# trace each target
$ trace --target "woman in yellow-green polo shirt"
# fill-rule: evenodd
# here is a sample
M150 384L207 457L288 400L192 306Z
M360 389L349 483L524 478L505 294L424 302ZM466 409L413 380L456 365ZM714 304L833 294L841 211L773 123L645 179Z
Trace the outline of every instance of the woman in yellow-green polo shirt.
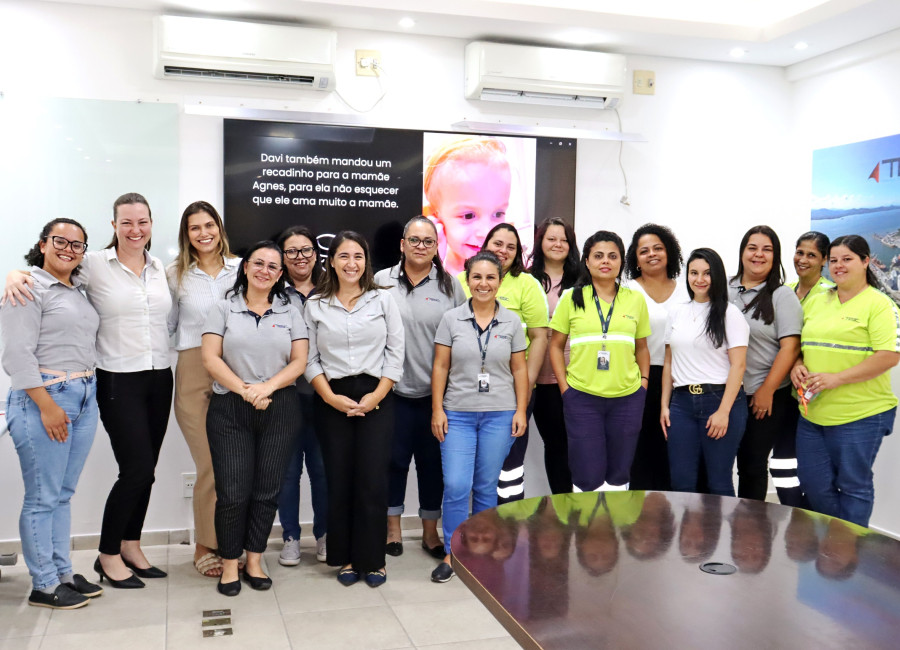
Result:
M807 300L834 287L834 283L821 275L827 260L828 249L830 244L829 238L823 233L816 231L810 231L801 235L796 242L793 260L794 267L799 279L786 285L794 291L803 306Z
M874 501L873 463L884 436L892 431L898 400L891 390L889 370L900 362L900 311L892 299L878 290L879 284L870 266L870 251L866 240L857 235L845 235L832 241L829 250L829 267L837 288L812 296L804 306L804 324L801 336L801 356L790 375L797 391L810 400L801 414L797 432L798 477L813 510L867 527Z
M620 237L612 232L598 231L584 243L582 258L582 276L576 285L561 297L551 321L550 359L561 391L569 448L569 459L574 491L589 491L601 489L626 489L642 420L650 361L646 338L651 333L646 303L641 293L619 285L626 250ZM565 365L564 350L567 339L571 349L569 366Z

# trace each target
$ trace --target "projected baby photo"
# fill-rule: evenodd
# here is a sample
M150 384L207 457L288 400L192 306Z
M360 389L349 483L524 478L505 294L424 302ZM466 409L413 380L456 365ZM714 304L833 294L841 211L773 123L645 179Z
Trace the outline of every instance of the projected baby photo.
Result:
M501 222L511 223L519 232L526 258L533 246L536 142L533 138L490 137L441 133L423 133L423 214L433 220L437 226L439 253L448 272L454 275L463 270L465 260L480 250L484 238L493 226Z

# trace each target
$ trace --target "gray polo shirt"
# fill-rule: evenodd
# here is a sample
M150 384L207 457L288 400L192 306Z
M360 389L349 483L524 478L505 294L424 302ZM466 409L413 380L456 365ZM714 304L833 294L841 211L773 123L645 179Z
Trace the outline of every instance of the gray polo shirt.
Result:
M444 313L466 302L465 292L457 279L451 276L452 295L448 296L441 291L438 282L438 269L433 266L428 276L411 290L407 290L407 284L401 277L400 264L378 272L375 276L375 283L388 287L399 308L403 322L405 337L405 353L402 379L395 387L395 393L408 398L419 398L431 395L431 376L434 354L434 337Z
M803 310L795 293L788 287L783 285L777 288L772 295L775 318L769 326L761 319L752 319L755 307L744 314L744 308L756 297L763 284L741 292L739 279L734 279L729 284L729 299L742 313L750 328L750 336L743 382L745 391L749 395L753 395L765 380L780 349L780 339L789 336L799 336L803 325ZM777 388L783 388L791 382L787 375Z
M100 323L99 315L82 292L77 274L71 278L74 287L69 287L44 270L35 266L30 271L35 283L31 291L35 301L27 301L25 306L7 301L0 309L0 330L2 334L2 368L11 378L11 388L15 390L39 387L44 383L39 368L60 371L80 372L94 369L97 361L96 341Z
M285 292L288 296L292 305L303 315L305 303L309 296L305 296L298 291L288 282L285 287ZM299 394L310 395L314 394L314 390L302 374L298 377L296 385ZM315 292L314 288L310 294L310 296Z
M434 343L451 347L451 364L443 404L445 410L479 412L515 410L517 406L510 360L512 353L526 350L527 342L519 316L499 304L490 335L490 340L487 347L484 369L490 376L490 392L478 392L478 377L482 368L481 351L477 339L474 317L470 304L467 302L444 314L436 333ZM482 347L485 341L485 334L481 334Z
M349 311L333 296L327 299L317 294L306 301L304 315L309 328L310 356L304 376L309 382L322 373L329 380L364 374L377 378L385 377L395 382L399 381L403 372L404 342L404 329L398 306L387 290L366 291Z
M214 334L223 337L223 359L230 369L243 381L249 384L260 383L268 380L290 363L292 341L308 338L307 329L301 314L292 304L282 304L277 296L270 309L259 320L247 307L243 295L233 294L219 302L211 309L204 327L204 334ZM226 394L230 391L215 381L212 388L216 394Z

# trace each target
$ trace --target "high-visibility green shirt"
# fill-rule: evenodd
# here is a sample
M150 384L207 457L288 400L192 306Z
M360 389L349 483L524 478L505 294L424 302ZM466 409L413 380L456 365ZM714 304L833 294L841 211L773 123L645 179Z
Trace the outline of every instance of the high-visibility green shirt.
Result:
M821 276L818 281L810 290L804 298L800 300L801 304L805 308L806 303L814 296L834 288L835 284L831 281ZM799 283L799 279L785 285L795 291Z
M500 304L517 315L521 320L523 328L528 329L548 327L549 319L549 309L545 293L539 281L527 272L523 272L516 276L507 273L503 278L496 297ZM467 298L471 298L471 293L466 280L465 271L461 271L457 276L464 289ZM526 356L531 342L529 338Z
M801 348L804 364L811 373L836 373L857 365L878 351L885 350L900 352L900 311L892 299L870 286L842 305L836 291L822 292L807 301L801 338ZM809 402L806 417L810 422L822 426L841 425L884 412L898 405L898 400L891 390L890 373L887 371L872 379L825 390Z
M609 327L605 336L593 296L593 287L589 285L581 289L584 300L585 309L576 308L572 296L574 289L569 289L561 296L550 325L552 329L568 335L571 352L566 374L567 384L577 390L601 397L612 398L630 395L641 388L641 374L635 358L635 340L649 336L651 332L646 301L640 293L626 287L619 288L612 307L613 311ZM610 354L608 370L598 370L598 355L604 348ZM599 302L604 318L608 317L611 305L600 298Z

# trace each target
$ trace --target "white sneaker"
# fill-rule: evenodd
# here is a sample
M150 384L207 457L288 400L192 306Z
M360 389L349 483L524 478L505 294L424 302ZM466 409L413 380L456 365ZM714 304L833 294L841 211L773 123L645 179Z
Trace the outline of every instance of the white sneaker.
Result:
M316 540L316 559L320 562L326 562L327 558L326 543L326 535L323 535L322 537Z
M279 564L286 566L295 566L299 564L301 558L299 541L289 537L288 540L284 542L284 545L279 557Z

